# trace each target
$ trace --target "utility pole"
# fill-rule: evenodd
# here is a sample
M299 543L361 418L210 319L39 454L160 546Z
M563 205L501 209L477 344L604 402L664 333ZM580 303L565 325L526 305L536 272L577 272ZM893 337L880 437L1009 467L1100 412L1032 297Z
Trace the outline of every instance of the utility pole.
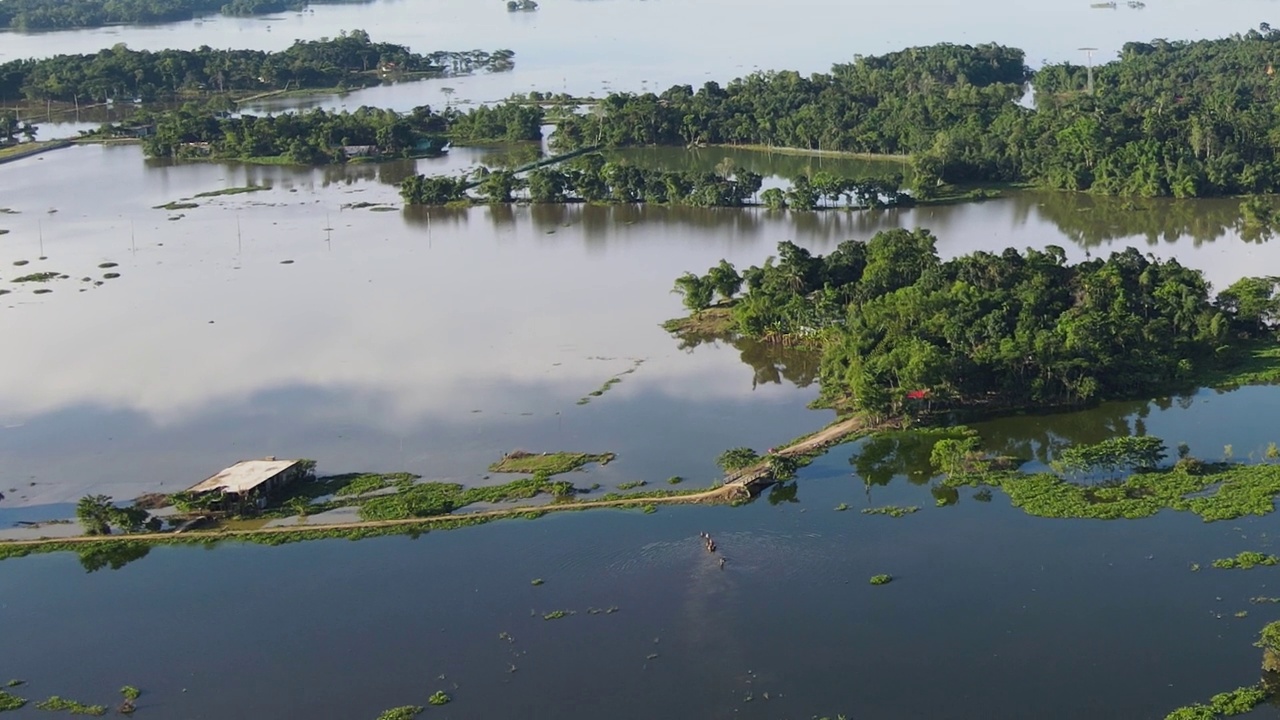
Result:
M1092 67L1092 57L1097 48L1091 47L1083 47L1078 50L1085 52L1087 56L1087 93L1092 96L1094 93L1094 83Z

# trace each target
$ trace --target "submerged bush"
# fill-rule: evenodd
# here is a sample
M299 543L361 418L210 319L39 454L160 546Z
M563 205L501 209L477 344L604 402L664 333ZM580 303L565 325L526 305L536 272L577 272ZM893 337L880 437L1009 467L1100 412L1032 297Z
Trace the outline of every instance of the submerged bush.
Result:
M376 720L411 720L423 712L424 708L421 706L402 706L384 711Z
M1280 562L1280 558L1274 555L1268 555L1254 551L1243 551L1233 558L1225 558L1214 560L1212 564L1214 568L1227 569L1250 569L1256 566L1273 566Z

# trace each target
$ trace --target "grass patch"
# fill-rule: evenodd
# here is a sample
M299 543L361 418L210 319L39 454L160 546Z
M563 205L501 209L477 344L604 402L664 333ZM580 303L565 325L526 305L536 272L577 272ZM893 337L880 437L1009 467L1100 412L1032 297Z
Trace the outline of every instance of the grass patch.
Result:
M572 471L591 463L598 463L602 466L615 459L616 455L612 453L595 454L563 452L537 454L520 451L515 451L508 454L500 461L491 464L489 468L490 472L531 474L540 473L550 476Z
M672 476L667 479L667 483L671 485L676 485L680 484L685 480L680 476Z
M360 495L384 489L392 486L393 477L382 474L361 474L356 476L344 485L334 491L334 495L340 497L346 497Z
M181 210L198 208L200 204L186 201L172 201L162 205L154 206L153 209L170 210Z
M31 282L42 283L51 281L60 277L60 273L56 272L41 272L21 276L12 280L15 283L22 283Z
M104 262L96 266L100 269L108 269L113 268L118 266L118 263L112 262Z
M41 288L34 291L34 294L40 295L41 294L47 294L52 292L52 289L45 288Z
M107 707L99 705L87 705L76 701L63 698L55 695L35 705L39 709L49 711L65 711L74 715L101 716L107 714Z
M573 614L573 611L559 610L554 610L543 615L543 619L546 621L561 619Z
M411 720L423 712L425 708L422 706L403 706L389 709L378 716L377 720Z
M358 507L361 520L392 520L429 517L449 514L468 505L481 502L495 503L532 498L541 494L548 494L558 497L568 497L578 492L571 483L563 481L551 481L545 473L535 473L534 477L494 486L466 488L458 484L436 482L398 485L398 493L364 499Z
M732 316L731 305L721 305L696 312L687 317L672 319L663 323L663 329L675 335L705 337L725 335L731 333L734 328L734 321Z
M1280 558L1274 555L1269 555L1254 551L1243 551L1234 557L1217 559L1212 562L1213 567L1221 569L1250 569L1257 566L1273 566L1280 562Z
M847 511L850 507L845 503L841 503L835 507L835 511L842 512Z
M428 704L435 706L439 706L447 704L452 700L451 696L443 691L437 691L428 698Z
M531 585L535 586L539 586L543 585L545 581L540 578L536 578L531 581Z
M893 576L886 574L878 574L871 577L869 582L873 585L884 585L893 581Z
M6 683L5 687L11 688L20 686L26 683L25 681L20 679L11 679Z
M115 279L121 277L120 273L114 272L107 272L109 273L104 273L103 278L106 279Z
M895 518L900 518L916 512L920 509L918 506L904 506L889 505L885 506L864 508L860 512L866 515L883 515Z
M1247 385L1263 385L1280 383L1280 346L1274 342L1265 340L1256 342L1236 351L1234 356L1216 368L1210 369L1196 377L1197 385L1219 388L1232 388Z
M647 481L640 480L638 481L633 481L621 483L617 486L617 490L626 490L638 488L647 485Z
M248 186L233 187L199 193L192 198L199 198L225 196L242 194L256 192L270 189L268 186L250 185ZM289 163L279 163L283 165Z
M21 267L29 264L31 262L27 260L18 260L13 263L14 266Z

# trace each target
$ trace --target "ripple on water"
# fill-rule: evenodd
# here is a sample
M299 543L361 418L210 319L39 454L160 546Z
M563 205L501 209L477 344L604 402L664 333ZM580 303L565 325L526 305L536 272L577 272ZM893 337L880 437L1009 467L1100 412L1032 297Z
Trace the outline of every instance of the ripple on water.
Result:
M718 550L710 554L698 534L629 547L589 544L571 555L558 557L556 570L570 577L602 576L621 577L646 572L684 572L691 578L701 577L708 569L717 570L722 556L734 573L768 574L776 579L835 572L844 560L843 554L828 552L832 537L811 533L794 533L752 530L713 534Z

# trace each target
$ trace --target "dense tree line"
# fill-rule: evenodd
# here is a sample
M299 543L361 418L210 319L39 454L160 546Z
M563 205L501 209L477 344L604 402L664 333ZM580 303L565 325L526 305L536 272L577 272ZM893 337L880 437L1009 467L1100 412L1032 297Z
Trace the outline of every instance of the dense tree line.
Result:
M515 171L481 169L472 177L415 177L401 186L402 196L408 204L437 205L469 200L468 190L475 189L482 200L489 202L511 202L518 197L536 203L646 203L712 207L741 207L758 201L768 207L812 210L818 207L889 207L911 202L911 197L901 191L901 176L849 179L819 172L813 180L800 175L788 189L772 188L762 191L763 176L741 168L719 172L674 171L645 168L608 160L597 152L568 161L563 167L532 168L525 177L518 177Z
M696 92L689 86L675 86L660 94L611 94L591 112L565 120L556 136L562 146L737 143L913 156L916 193L929 194L941 183L1032 182L1050 187L1121 195L1186 197L1280 191L1280 58L1280 32L1264 24L1259 30L1214 41L1127 43L1118 59L1095 68L1094 90L1088 92L1086 67L1066 63L1049 65L1032 74L1023 64L1023 51L995 45L961 46L945 44L862 58L806 78L794 72L758 72L722 86L709 82ZM1017 104L1028 83L1035 88L1035 108Z
M477 108L466 114L451 108L439 113L424 105L405 114L364 106L352 112L329 112L320 110L265 116L220 117L205 110L194 107L136 118L138 122L154 122L154 132L142 140L148 156L188 158L282 158L298 164L323 164L348 160L352 151L382 157L403 157L439 151L448 139L470 141L515 139L536 141L541 135L541 109L526 107ZM491 127L492 118L509 115L523 120L518 130L508 126ZM478 124L470 116L483 112L486 119ZM503 133L496 137L483 137L487 130Z
M18 60L0 64L0 97L64 101L139 98L145 100L191 93L265 91L274 89L355 86L378 82L379 76L403 73L463 73L478 70L510 70L514 53L509 50L456 52L413 53L403 45L373 42L365 31L355 30L332 39L297 41L284 51L220 50L204 46L195 50L134 51L121 44L94 54L61 55L39 60Z
M219 13L226 15L243 16L283 12L287 10L301 10L309 4L308 0L2 0L0 4L0 27L29 31L38 30L96 27L114 24L134 24L184 21L203 15ZM329 2L360 3L372 0L325 0Z
M145 154L155 157L195 158L199 157L244 159L278 157L300 164L322 164L347 160L343 147L376 146L378 156L407 156L413 154L421 140L443 133L448 127L445 118L427 108L419 108L404 115L392 111L363 107L353 112L330 112L319 110L259 117L250 115L220 118L203 111L180 110L162 114L156 120L154 133L143 140Z
M690 308L707 307L717 296L733 300L744 284L747 290L731 309L736 329L744 335L779 339L819 335L824 349L820 374L825 397L876 416L895 413L914 402L939 407L982 405L1043 405L1080 402L1161 391L1194 381L1195 375L1218 364L1234 343L1273 332L1280 317L1280 278L1246 278L1213 296L1201 273L1184 267L1175 260L1159 261L1130 248L1103 258L1068 265L1062 249L974 253L943 262L937 255L934 238L927 230L880 232L867 242L847 241L823 258L788 242L780 244L778 257L740 273L725 261L702 276L687 274L675 282Z
M794 72L759 72L734 80L724 88L711 81L695 92L690 86L675 86L660 94L609 94L592 112L561 123L555 138L567 148L585 144L630 145L755 144L813 149L895 154L916 153L932 146L939 133L968 133L1001 143L1001 123L1006 122L1014 100L1021 96L1029 76L1022 51L997 45L961 46L946 44L911 49L834 66L831 72L804 77ZM1002 154L991 148L971 157L955 158L949 179L980 178L1014 174L1013 169L989 161Z

